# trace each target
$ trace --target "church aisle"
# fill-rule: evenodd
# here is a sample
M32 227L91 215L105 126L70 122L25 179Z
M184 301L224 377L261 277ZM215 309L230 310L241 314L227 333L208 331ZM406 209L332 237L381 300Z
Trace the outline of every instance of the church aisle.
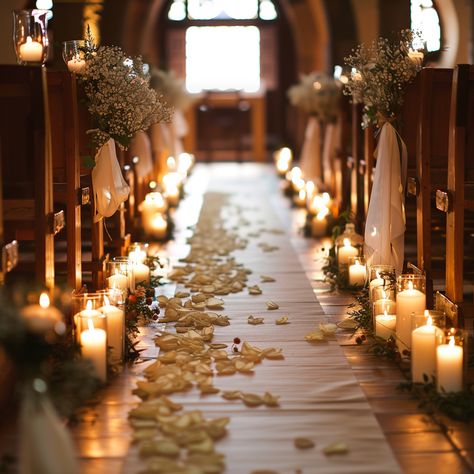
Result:
M260 394L266 391L280 397L280 408L249 408L240 401L224 401L219 394L200 396L196 390L172 396L173 401L183 403L185 410L201 409L206 417L230 416L228 436L216 444L216 449L225 454L228 473L249 473L255 470L272 470L282 473L298 472L359 473L399 472L398 466L368 403L341 348L335 339L317 343L307 343L305 336L327 321L295 252L285 228L274 210L274 199L279 187L273 174L266 166L228 164L197 168L190 184L190 194L183 204L182 213L188 205L196 211L201 198L200 193L205 189L204 214L208 198L228 199L221 212L221 218L227 229L236 228L240 237L249 239L247 248L232 253L237 262L252 270L248 285L258 284L263 291L262 295L249 295L247 291L222 297L226 304L222 313L230 316L231 326L216 328L213 341L231 344L235 336L261 348L282 347L285 360L265 360L255 367L254 373L214 378L214 385L221 390L238 390ZM125 473L139 472L143 465L133 445L125 462ZM349 450L348 454L327 456L322 449L333 442L347 443ZM294 447L295 437L308 437L317 444L314 449L300 450ZM177 242L168 248L181 258L185 250L184 231L177 233ZM264 324L255 326L247 323L248 315L264 318ZM267 311L265 303L270 300L279 304L279 310ZM275 320L288 314L290 325L276 325ZM261 284L260 275L272 276L277 282ZM274 251L263 251L262 243L275 247Z

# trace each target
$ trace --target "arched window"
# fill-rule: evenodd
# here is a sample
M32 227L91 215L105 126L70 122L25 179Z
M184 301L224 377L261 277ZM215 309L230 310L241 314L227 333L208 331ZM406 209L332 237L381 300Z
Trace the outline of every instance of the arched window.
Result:
M168 21L172 24L182 23L185 28L185 69L186 87L191 92L199 92L207 90L225 91L230 90L240 90L248 92L257 92L261 87L261 69L265 64L260 54L262 41L269 41L262 37L263 32L260 27L271 23L279 17L272 0L173 0L169 6L167 14Z
M441 50L441 30L439 16L432 0L411 0L411 29L420 31L425 43L425 46L428 52L433 52Z

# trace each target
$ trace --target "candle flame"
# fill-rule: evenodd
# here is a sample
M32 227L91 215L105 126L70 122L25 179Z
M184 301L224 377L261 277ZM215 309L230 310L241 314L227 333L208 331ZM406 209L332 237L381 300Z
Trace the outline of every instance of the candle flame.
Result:
M330 201L330 197L329 193L325 192L322 195L322 199L325 204L328 204Z
M387 310L388 309L384 308L384 316L387 317L388 315Z
M92 300L89 299L86 304L86 310L90 310L88 311L92 310Z
M414 282L410 281L408 283L408 288L409 290L413 290L413 283Z
M48 308L50 305L50 299L47 293L46 292L42 292L39 299L39 305L44 309Z
M380 273L377 269L376 271L376 278L379 279L380 279Z
M108 297L105 294L104 296L104 302L106 307L109 307L110 306L110 302Z
M424 315L427 319L430 315L429 310L425 309L424 311Z
M382 299L388 299L388 296L386 291L384 290L386 289L382 289Z
M346 237L343 241L345 247L350 247L350 240L347 238Z
M299 198L302 200L304 200L306 196L306 192L305 189L301 189L299 192Z
M450 338L449 345L450 347L454 347L455 345L455 340L454 336L451 336Z
M433 325L432 318L429 314L427 320L427 326L431 326Z
M371 233L371 236L374 237L377 235L377 230L375 226L373 226L373 229Z
M94 326L93 321L90 317L88 320L88 327L90 331L94 331L95 330Z

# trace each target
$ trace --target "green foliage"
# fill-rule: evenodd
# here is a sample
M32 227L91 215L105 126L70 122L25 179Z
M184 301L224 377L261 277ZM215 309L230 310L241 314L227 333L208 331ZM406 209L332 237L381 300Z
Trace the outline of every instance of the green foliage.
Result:
M438 392L436 386L436 380L433 376L431 380L425 373L424 378L424 383L419 383L405 382L399 385L399 390L413 394L420 402L419 407L429 414L441 413L456 421L468 422L474 419L474 395L472 388L457 392Z
M352 310L348 312L349 317L354 320L357 324L355 330L362 329L366 331L373 331L373 319L372 310L369 297L369 288L363 288L360 293L355 296L356 302L355 302L348 306Z

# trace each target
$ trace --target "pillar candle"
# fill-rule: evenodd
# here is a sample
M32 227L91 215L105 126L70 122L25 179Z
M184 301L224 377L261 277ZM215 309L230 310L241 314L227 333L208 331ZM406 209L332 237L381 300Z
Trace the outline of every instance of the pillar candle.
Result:
M396 314L388 314L386 309L383 314L376 315L375 320L376 336L388 340L390 337L395 335L396 323Z
M161 213L157 213L152 219L149 224L148 233L154 237L158 239L162 239L166 237L168 224L167 225L167 221Z
M150 270L148 266L142 263L136 262L131 265L131 291L135 291L135 286L141 282L148 283L150 278Z
M396 334L399 341L399 347L401 350L406 349L410 350L411 346L412 318L412 314L422 314L426 308L426 295L422 292L414 288L412 283L410 280L408 289L398 292L396 299L397 309L397 313Z
M177 186L169 186L165 192L165 196L169 205L172 206L176 206L179 202L180 192Z
M43 333L54 329L57 323L62 322L63 316L61 312L56 308L50 305L50 300L47 293L41 293L39 300L39 304L31 304L21 309L21 315L26 321L28 328L34 332Z
M306 193L305 189L300 189L296 195L294 197L294 202L297 206L301 206L301 207L305 206L306 202Z
M326 214L323 214L319 213L314 217L312 218L311 223L311 233L313 237L321 237L325 235L326 234L327 226Z
M85 60L79 58L81 57L77 56L76 56L67 62L67 66L69 71L77 74L81 74L83 71L86 65Z
M99 311L103 313L107 318L107 333L108 345L111 349L111 361L114 363L121 362L123 355L124 336L125 326L124 311L117 307L111 304L106 296L104 296L104 306L100 307Z
M430 380L435 373L436 365L436 349L440 337L442 333L440 329L432 325L432 319L429 315L427 319L427 324L417 328L412 333L412 352L411 356L412 372L412 381L416 383L420 383L424 382L423 375L426 374Z
M354 264L349 266L349 285L356 286L364 286L366 281L366 266L360 263L359 260L355 260Z
M27 36L26 42L20 45L19 50L20 57L22 61L27 62L41 62L43 57L43 47L41 43L32 40L31 36Z
M462 390L463 386L462 374L463 362L463 347L455 345L454 337L451 337L449 344L444 344L437 347L436 359L437 375L437 387L440 392L442 388L446 392L457 392Z
M369 289L371 295L373 289L379 286L380 286L384 285L385 281L380 276L380 274L377 270L376 274L376 278L372 279L369 284Z
M86 304L86 308L80 312L74 315L74 322L76 329L77 339L80 343L80 333L83 329L81 326L81 321L86 321L93 318L102 317L102 313L97 310L92 309L92 300L89 299Z
M338 261L339 265L347 265L350 257L354 257L358 256L358 250L357 248L352 246L349 239L345 238L343 242L345 242L343 246L339 247L338 252Z
M108 288L115 288L125 291L123 292L127 291L128 287L128 280L127 276L122 274L117 271L119 270L115 270L115 274L108 277L107 282Z
M97 375L101 381L106 382L106 372L107 370L106 363L107 339L105 330L95 328L91 319L88 322L89 328L81 333L80 341L81 343L81 350L83 358L91 360Z

